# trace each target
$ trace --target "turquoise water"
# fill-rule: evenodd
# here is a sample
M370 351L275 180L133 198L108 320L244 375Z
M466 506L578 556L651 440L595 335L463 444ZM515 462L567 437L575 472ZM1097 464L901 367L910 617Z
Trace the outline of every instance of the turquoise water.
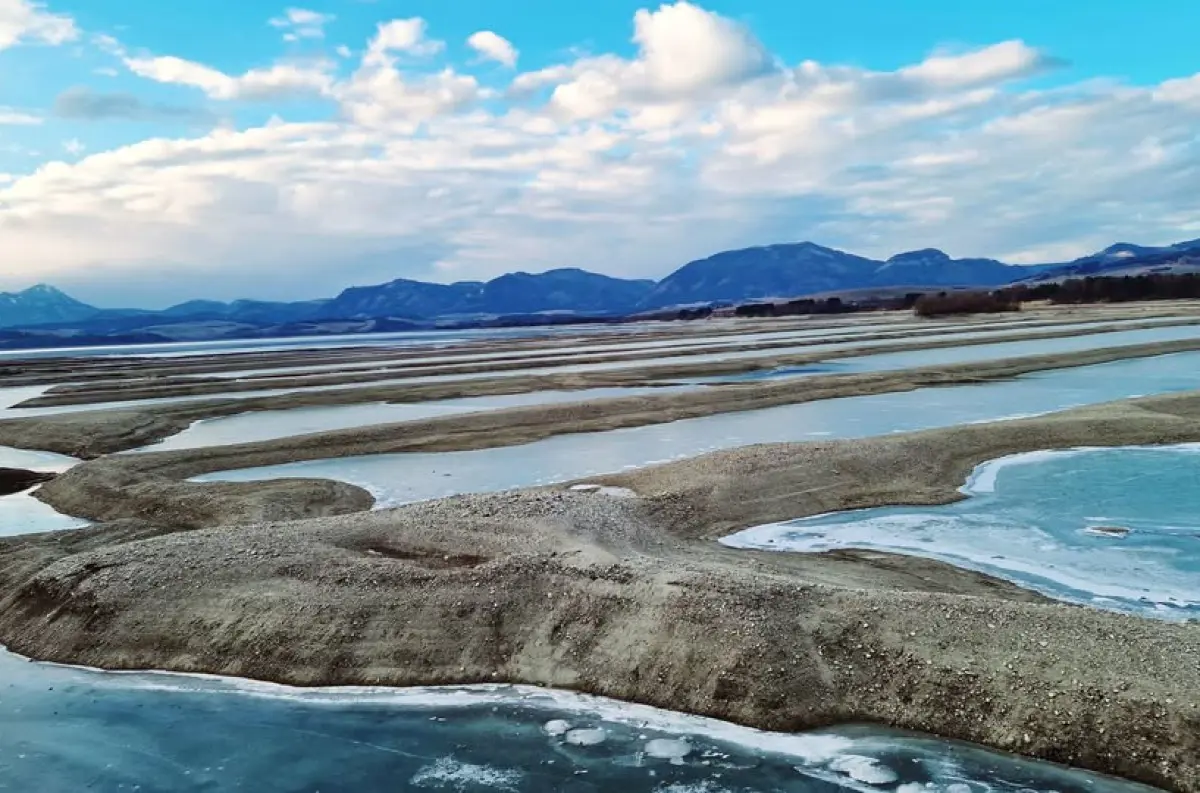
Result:
M764 733L716 721L568 693L502 686L406 690L331 689L302 691L281 686L160 674L110 674L34 663L0 652L0 791L63 793L86 790L161 793L216 791L359 793L379 791L508 791L512 793L705 793L879 791L894 793L1146 793L1150 788L1045 763L1029 761L967 745L875 728L851 728L796 735Z
M483 492L550 484L630 469L718 450L760 443L860 437L1011 418L1142 395L1200 389L1200 353L1183 353L1038 373L1006 381L828 400L604 432L563 435L524 445L451 453L416 453L321 459L267 467L224 471L198 477L196 481L248 481L286 477L312 477L336 479L359 485L374 493L381 507L469 492Z
M932 507L894 507L838 513L748 529L721 540L732 547L795 552L820 552L844 548L864 548L930 557L1002 577L1060 599L1166 619L1200 618L1200 479L1200 445L1037 452L1000 459L979 467L962 490L970 498L951 505Z

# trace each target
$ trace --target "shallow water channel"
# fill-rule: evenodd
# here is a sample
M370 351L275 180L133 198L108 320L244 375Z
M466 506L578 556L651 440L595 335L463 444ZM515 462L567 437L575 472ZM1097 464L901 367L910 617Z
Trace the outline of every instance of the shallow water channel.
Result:
M687 390L682 387L604 388L573 391L551 391L411 403L373 403L248 412L227 417L198 421L182 432L135 451L148 452L198 448L268 440L312 433L528 406L580 402Z
M326 793L405 790L612 793L704 793L878 791L901 793L1146 793L1150 788L1046 763L1033 762L967 745L875 728L848 728L796 735L765 733L715 721L580 695L504 686L439 689L345 689L301 690L266 684L162 674L112 674L29 662L0 651L0 790L45 793L88 790L158 793L198 791L319 791Z
M373 493L382 507L470 492L486 492L562 482L695 456L703 453L759 443L860 437L1024 416L1143 395L1200 389L1200 351L1043 372L1006 381L818 401L603 432L560 435L530 444L460 452L395 454L321 459L265 467L223 471L197 477L195 481L249 481L288 477L334 478L361 486Z

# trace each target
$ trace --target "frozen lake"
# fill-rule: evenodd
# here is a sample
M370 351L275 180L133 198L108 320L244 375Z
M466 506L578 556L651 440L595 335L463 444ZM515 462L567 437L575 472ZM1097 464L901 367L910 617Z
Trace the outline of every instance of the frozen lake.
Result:
M713 720L569 693L503 686L430 689L297 689L251 682L161 674L113 674L32 663L0 651L0 790L45 793L89 790L170 793L218 791L355 793L410 790L530 793L742 793L759 790L789 793L884 790L894 793L1033 793L1148 793L1151 788L953 742L875 728L859 727L791 735L756 731Z
M1200 618L1200 488L1200 445L1044 451L999 459L980 466L962 489L970 498L954 504L934 507L893 507L843 512L752 528L723 539L731 547L794 552L820 552L842 548L864 548L930 557L1001 577L1060 599L1167 619Z

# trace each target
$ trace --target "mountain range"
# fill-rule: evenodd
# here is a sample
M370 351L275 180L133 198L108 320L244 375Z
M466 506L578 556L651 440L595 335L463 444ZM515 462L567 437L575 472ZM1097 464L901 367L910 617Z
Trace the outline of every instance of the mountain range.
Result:
M1017 282L1031 283L1105 273L1123 274L1174 267L1200 267L1200 240L1157 247L1120 243L1072 262L1037 265L1013 265L986 258L955 259L937 249L912 250L881 261L806 242L773 245L726 251L682 266L660 281L620 279L569 267L536 274L514 272L486 282L430 283L400 278L380 285L350 287L334 298L297 302L192 300L164 310L102 309L85 304L48 285L39 285L18 293L0 294L0 346L206 339L395 330L450 324L489 323L503 317L527 317L529 321L593 317L621 317L685 306L724 304L881 288L995 287Z

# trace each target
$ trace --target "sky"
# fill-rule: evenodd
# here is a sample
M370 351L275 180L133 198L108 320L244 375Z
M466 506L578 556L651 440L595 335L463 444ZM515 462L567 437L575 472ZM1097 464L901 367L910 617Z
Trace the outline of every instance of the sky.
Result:
M99 306L162 307L189 299L306 299L402 277L434 281L483 280L509 271L580 267L621 277L662 277L688 261L730 248L807 240L878 258L921 247L1022 263L1070 260L1121 240L1155 245L1200 237L1200 66L1194 44L1200 9L1194 0L1095 0L1073 3L1032 0L713 0L702 2L511 0L304 0L294 6L263 0L163 3L155 0L0 0L0 291L48 282Z

